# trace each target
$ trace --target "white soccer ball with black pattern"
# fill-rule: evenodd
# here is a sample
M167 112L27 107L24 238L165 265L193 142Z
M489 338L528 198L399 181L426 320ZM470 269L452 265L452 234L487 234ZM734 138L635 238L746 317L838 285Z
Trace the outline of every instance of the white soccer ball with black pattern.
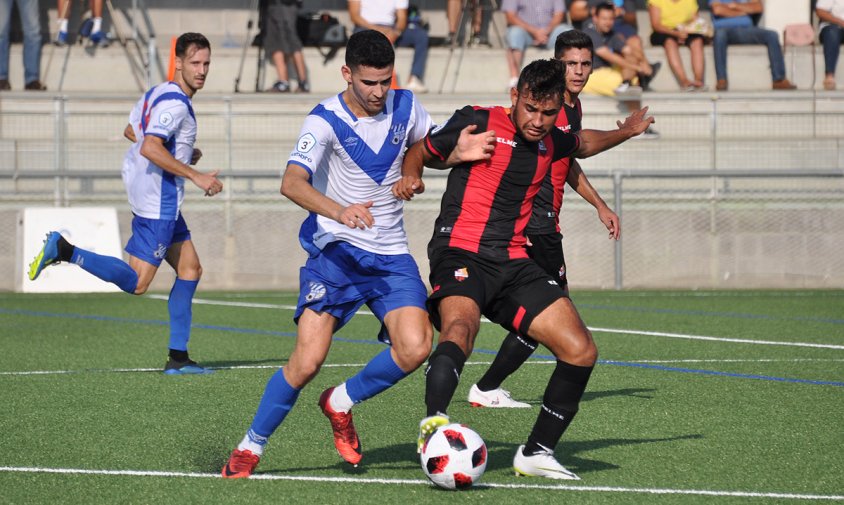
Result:
M483 440L475 431L462 424L453 423L438 428L428 439L421 450L421 465L427 477L435 484L440 487L451 490L469 488L480 480L485 470L487 462L487 449Z

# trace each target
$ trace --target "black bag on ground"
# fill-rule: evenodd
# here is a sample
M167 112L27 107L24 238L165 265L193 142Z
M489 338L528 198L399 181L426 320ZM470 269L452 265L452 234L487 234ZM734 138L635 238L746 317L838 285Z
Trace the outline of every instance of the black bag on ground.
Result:
M324 60L322 64L326 64L335 57L340 48L344 48L348 40L346 27L341 24L337 18L327 13L301 13L297 19L297 33L304 46L317 47Z

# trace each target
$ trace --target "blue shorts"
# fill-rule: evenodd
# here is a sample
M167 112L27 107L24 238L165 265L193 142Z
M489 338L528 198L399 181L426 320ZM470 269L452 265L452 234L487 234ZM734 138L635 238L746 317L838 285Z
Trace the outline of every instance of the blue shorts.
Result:
M168 250L172 244L190 240L190 232L181 213L176 220L170 220L150 219L137 216L133 216L132 227L132 234L125 248L126 252L131 255L155 266L159 266L166 257Z
M319 312L326 312L338 319L336 331L346 324L363 304L367 304L374 314L383 323L378 339L389 344L389 338L383 324L385 315L395 309L410 306L425 310L427 290L421 279L418 268L410 254L384 255L368 252L342 241L329 243L317 256L309 258L300 271L300 291L294 321L298 323L299 318L306 308Z

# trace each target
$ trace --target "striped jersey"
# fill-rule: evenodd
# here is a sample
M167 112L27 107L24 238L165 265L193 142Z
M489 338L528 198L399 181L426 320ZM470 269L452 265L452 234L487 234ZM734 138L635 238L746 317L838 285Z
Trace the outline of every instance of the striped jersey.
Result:
M403 224L403 202L392 194L391 187L401 177L401 166L407 147L424 138L432 123L431 117L408 90L391 90L387 96L384 111L372 117L356 117L345 103L341 94L324 100L311 111L304 121L298 140L288 159L288 163L301 166L310 173L313 187L344 207L357 203L374 202L369 209L374 219L373 228L354 229L312 212L300 228L299 239L304 249L314 256L330 242L344 241L364 250L380 254L392 255L410 253Z
M165 171L140 154L145 135L153 135L163 139L165 148L179 161L186 164L190 163L197 132L197 124L190 99L175 82L166 82L153 87L140 98L130 113L129 123L133 128L136 140L124 156L122 174L132 212L138 216L151 219L177 220L184 197L184 178Z
M571 162L571 157L566 157L553 163L551 169L546 176L534 201L533 212L525 232L530 236L556 233L560 231L559 222L559 215L562 205L565 184ZM554 125L565 133L577 133L581 131L582 110L579 97L572 106L565 104Z
M573 154L580 145L579 137L554 127L545 138L531 143L519 135L506 110L502 107L486 108L467 106L455 113L446 123L432 130L426 139L425 146L433 156L444 160L456 145L461 130L471 124L477 125L477 131L495 130L496 144L491 159L458 165L450 171L434 233L428 247L429 258L439 249L447 247L463 249L494 260L527 258L525 229L532 212L534 199L553 162Z

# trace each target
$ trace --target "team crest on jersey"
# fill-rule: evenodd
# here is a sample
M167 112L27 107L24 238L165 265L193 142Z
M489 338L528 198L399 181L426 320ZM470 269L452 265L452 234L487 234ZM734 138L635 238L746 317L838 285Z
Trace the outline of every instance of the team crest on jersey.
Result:
M167 246L161 243L159 243L156 250L154 251L153 256L158 259L162 259L166 256L167 250Z
M173 116L168 112L163 112L159 117L159 125L162 126L166 127L170 125L173 121Z
M468 278L469 275L467 267L463 267L454 271L454 275L455 279L459 282L461 282Z
M540 153L545 154L547 151L546 145L545 145L544 141L540 140L538 143L538 148Z
M311 133L307 133L298 138L296 150L301 153L305 153L309 152L313 148L316 143L315 137Z
M305 298L306 301L309 302L322 299L326 294L326 290L325 286L321 283L311 281L309 284L309 291Z
M392 127L391 130L392 133L391 142L394 145L398 145L404 140L406 132L406 128L404 124L397 124Z

